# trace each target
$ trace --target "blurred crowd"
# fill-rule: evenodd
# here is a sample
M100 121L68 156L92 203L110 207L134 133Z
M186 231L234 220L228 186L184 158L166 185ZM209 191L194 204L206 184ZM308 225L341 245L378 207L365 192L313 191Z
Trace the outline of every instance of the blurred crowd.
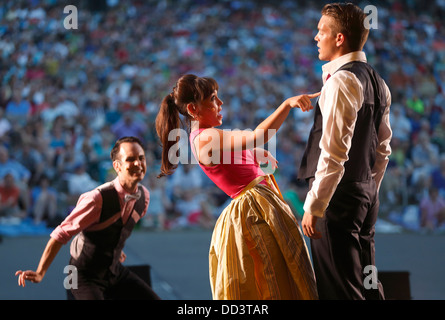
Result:
M63 21L69 15L63 11L65 5L55 0L4 0L0 5L0 223L7 223L12 219L53 226L70 213L80 194L114 177L109 153L116 139L128 135L138 136L146 147L148 170L144 183L151 191L151 203L142 228L170 229L195 226L210 228L229 199L214 187L195 164L184 164L170 177L159 179L160 149L154 130L154 122L161 99L172 90L177 78L186 73L215 77L219 84L219 95L223 101L224 128L253 128L287 97L319 91L321 87L321 67L314 38L324 2L298 1L125 0L70 1L77 9L78 29L65 29ZM391 123L394 135L392 142L393 153L381 189L381 218L418 230L439 230L445 226L445 61L445 0L428 2L391 0L372 3L378 10L377 29L372 29L365 50L369 61L382 75L392 91ZM297 216L301 218L306 186L295 179L312 121L312 114L295 110L279 131L273 145L279 165L275 175L284 195ZM358 3L363 9L367 3Z

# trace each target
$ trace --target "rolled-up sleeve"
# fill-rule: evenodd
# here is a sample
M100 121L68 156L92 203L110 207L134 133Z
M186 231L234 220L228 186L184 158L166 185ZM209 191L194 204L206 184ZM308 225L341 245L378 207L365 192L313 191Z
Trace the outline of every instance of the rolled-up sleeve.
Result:
M54 229L50 236L55 240L65 245L72 237L93 224L99 221L102 208L102 198L98 190L92 190L92 191L82 194L73 210L61 224Z
M304 206L305 211L315 216L322 217L344 173L344 164L348 159L348 154L351 147L352 139L354 132L357 114L363 103L363 91L361 83L355 75L347 71L339 71L327 82L322 91L320 98L320 108L323 118L323 131L320 143L321 154L318 163L314 181L311 189L307 195Z

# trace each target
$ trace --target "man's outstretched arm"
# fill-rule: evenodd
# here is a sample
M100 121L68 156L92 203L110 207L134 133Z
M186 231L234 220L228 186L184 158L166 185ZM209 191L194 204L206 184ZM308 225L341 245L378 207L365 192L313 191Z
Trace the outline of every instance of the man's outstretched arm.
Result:
M14 274L18 277L18 285L25 287L26 280L30 281L34 283L39 283L43 278L46 272L63 245L62 243L52 238L50 238L43 253L36 271L28 270L25 271L19 270Z

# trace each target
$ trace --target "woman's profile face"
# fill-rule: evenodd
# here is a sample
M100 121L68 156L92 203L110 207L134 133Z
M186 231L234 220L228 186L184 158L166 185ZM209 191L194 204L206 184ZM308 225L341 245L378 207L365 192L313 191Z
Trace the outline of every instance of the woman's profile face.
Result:
M219 99L217 89L212 94L197 105L197 109L198 107L196 118L199 122L201 128L205 128L216 127L222 125L222 121L223 117L220 113L222 109L221 107L223 102Z

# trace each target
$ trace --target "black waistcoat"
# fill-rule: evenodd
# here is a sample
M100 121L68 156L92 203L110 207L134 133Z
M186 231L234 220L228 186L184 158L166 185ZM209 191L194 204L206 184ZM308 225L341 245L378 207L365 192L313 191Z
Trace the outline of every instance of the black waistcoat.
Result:
M71 244L71 257L70 264L74 265L78 270L89 274L94 277L103 278L109 272L117 275L120 255L126 240L130 235L134 227L141 217L145 208L145 195L142 186L138 186L141 196L134 205L133 212L130 216L126 224L124 226L121 216L121 209L117 192L112 183L108 183L98 188L101 194L103 202L99 225L104 224L107 226L99 230L89 231L85 230L78 234L73 240Z
M363 105L358 113L355 127L350 150L348 155L349 159L344 164L345 170L344 175L340 183L345 182L353 182L366 181L370 179L372 175L371 171L375 161L378 142L378 133L384 112L387 107L386 92L384 82L374 69L366 63L357 61L353 61L342 66L339 70L345 70L351 72L357 76L363 87L364 99ZM305 152L303 156L298 174L298 178L308 180L314 177L321 151L319 145L322 134L322 116L318 102L317 103L314 111L314 123L309 136Z

